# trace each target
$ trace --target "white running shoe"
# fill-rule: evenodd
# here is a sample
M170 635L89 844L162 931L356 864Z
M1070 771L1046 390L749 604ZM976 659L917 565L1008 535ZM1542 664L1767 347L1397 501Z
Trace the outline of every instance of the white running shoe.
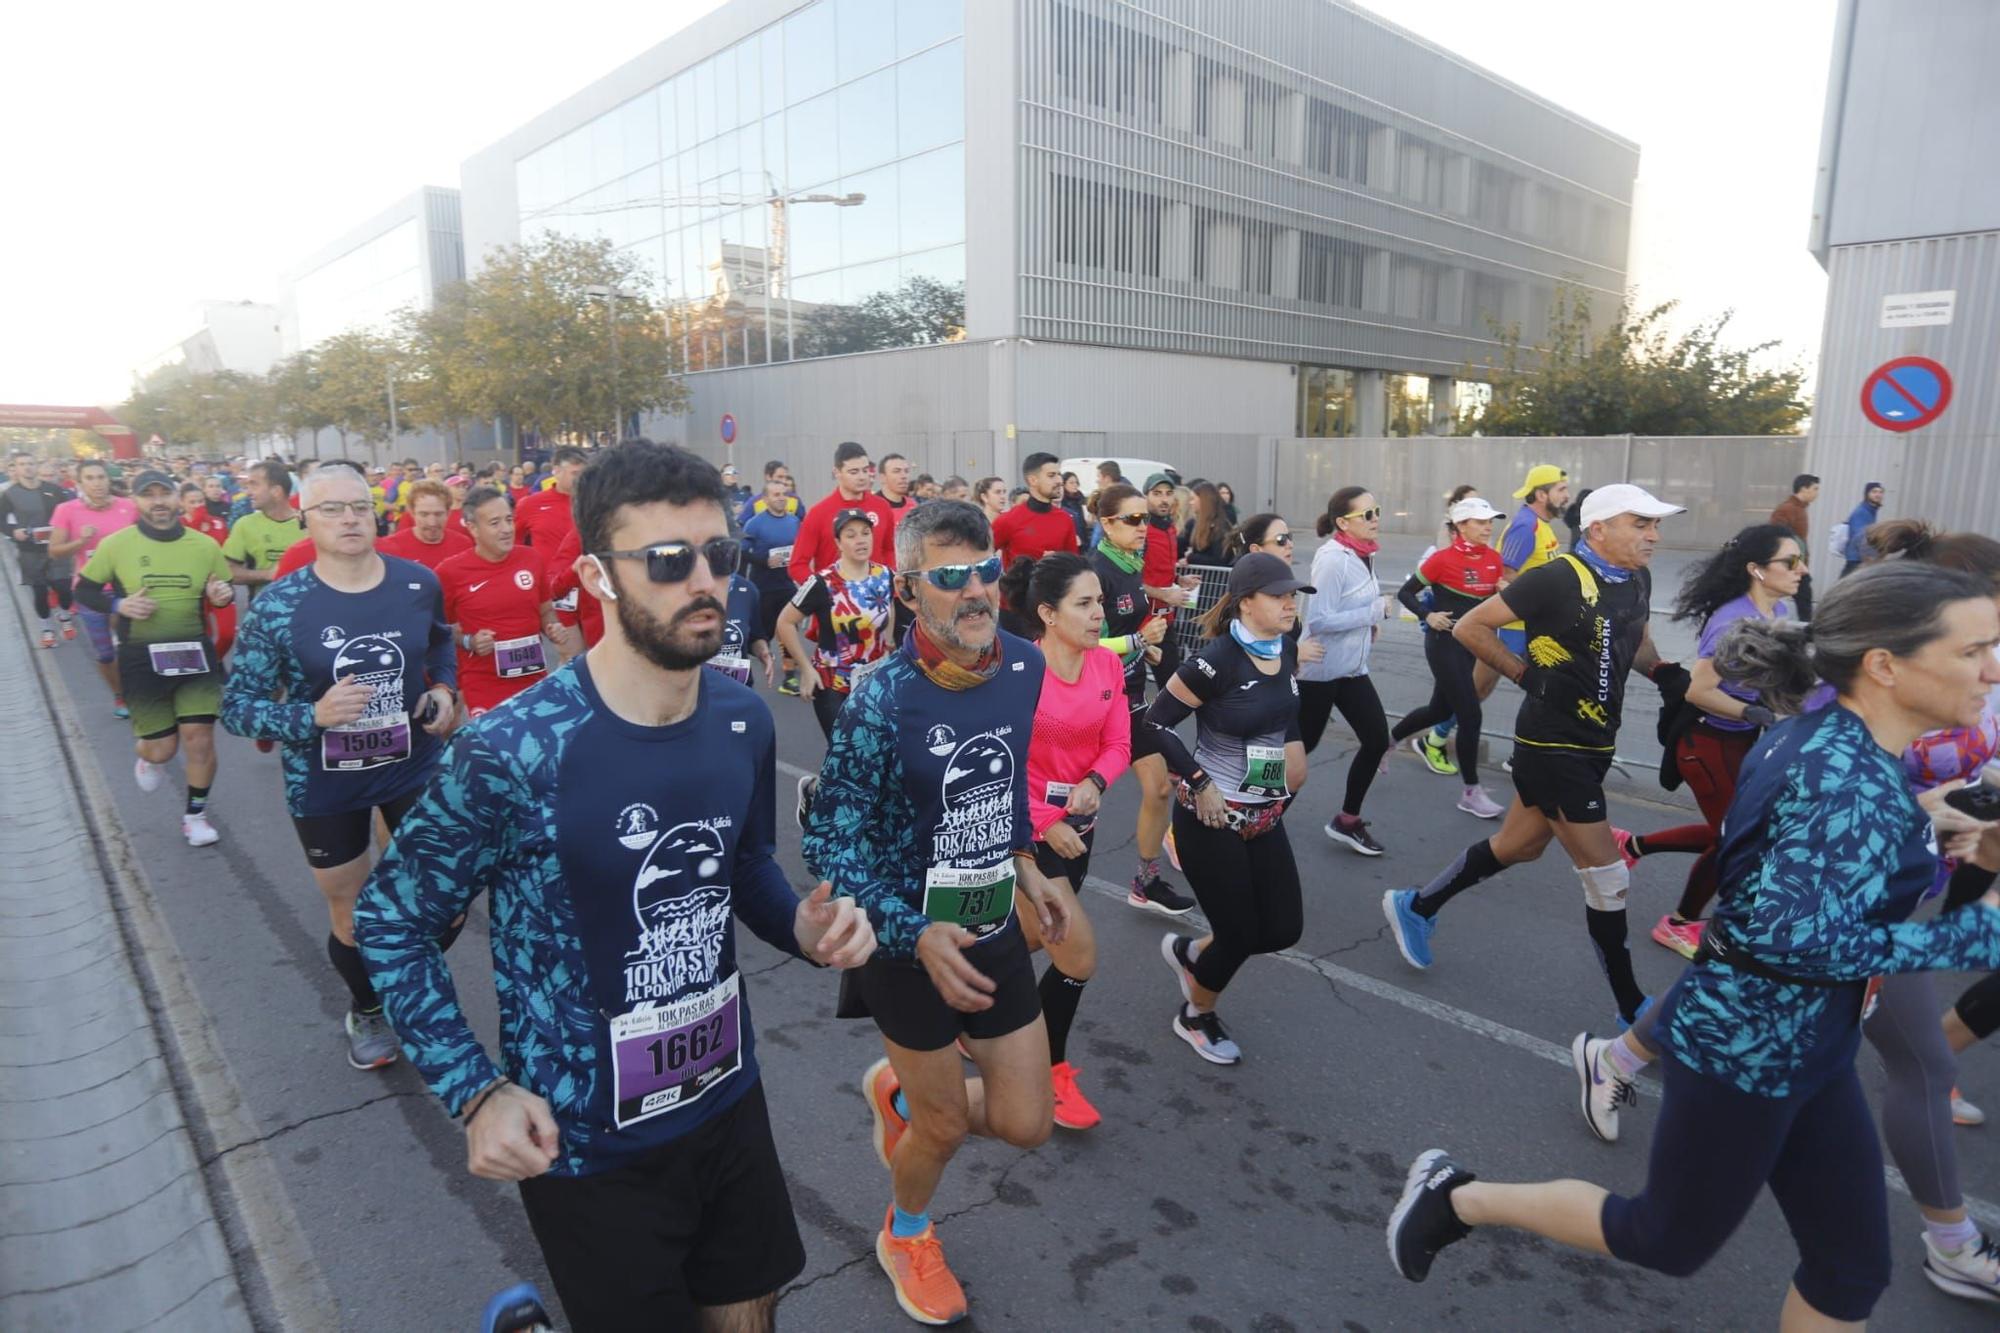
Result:
M1923 1271L1932 1284L1947 1293L1971 1300L2000 1303L2000 1250L1992 1238L1982 1233L1977 1242L1967 1244L1954 1254L1942 1254L1927 1231L1924 1237L1926 1256Z
M209 846L219 841L219 833L210 822L205 813L184 814L182 818L182 834L190 846L197 847Z
M1465 788L1457 806L1459 810L1483 819L1497 819L1505 813L1505 807L1498 804L1485 792L1483 786L1474 784Z
M157 790L162 782L162 766L151 763L143 759L136 759L134 770L135 781L141 791L149 793Z
M1983 1125L1986 1120L1986 1114L1981 1108L1965 1099L1959 1089L1954 1086L1950 1095L1950 1110L1954 1125L1969 1127Z
M1573 1066L1579 1079L1582 1113L1593 1134L1605 1143L1617 1143L1619 1135L1619 1112L1622 1105L1636 1105L1636 1090L1632 1082L1621 1074L1605 1055L1609 1040L1592 1038L1588 1033L1579 1033L1573 1040L1571 1049Z

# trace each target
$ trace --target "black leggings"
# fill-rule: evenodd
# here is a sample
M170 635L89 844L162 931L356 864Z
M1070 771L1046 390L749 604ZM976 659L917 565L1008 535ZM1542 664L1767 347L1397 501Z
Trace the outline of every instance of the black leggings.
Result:
M49 594L53 592L62 611L69 612L73 606L71 581L66 578L53 582L28 582L29 593L38 617L45 622L50 618Z
M1184 873L1209 923L1214 938L1197 957L1192 973L1202 988L1218 993L1225 989L1241 965L1253 955L1280 951L1298 942L1303 928L1301 887L1292 848L1282 822L1257 839L1246 841L1234 830L1210 828L1176 800L1172 814L1175 842Z
M1332 710L1337 709L1356 736L1359 745L1349 767L1342 813L1356 817L1391 743L1385 713L1370 675L1363 674L1324 681L1298 680L1300 700L1300 725L1304 746L1309 755L1321 740Z
M1482 703L1472 678L1476 659L1447 632L1432 631L1425 634L1425 654L1434 678L1434 691L1428 704L1403 716L1392 732L1392 742L1399 743L1415 733L1453 717L1457 719L1456 743L1461 779L1467 787L1479 784L1477 765L1482 719Z
M811 700L815 715L826 740L830 743L836 718L849 695L849 691L834 689L822 683L814 692Z

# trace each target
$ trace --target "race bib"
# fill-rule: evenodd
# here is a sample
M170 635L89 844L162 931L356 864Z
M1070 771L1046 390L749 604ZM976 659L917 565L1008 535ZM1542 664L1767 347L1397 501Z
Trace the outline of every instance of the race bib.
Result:
M1015 874L1011 857L992 867L974 869L940 866L931 868L926 875L924 911L932 921L956 923L981 938L994 934L1003 927L1013 913Z
M732 678L745 685L751 684L752 677L751 659L737 655L719 655L707 660L706 665Z
M1246 745L1246 771L1240 792L1246 796L1282 800L1289 796L1284 746Z
M707 991L663 1006L630 1011L610 1019L610 1038L613 1056L615 1124L620 1129L692 1102L740 1068L740 977L734 975Z
M50 541L53 533L53 528L49 526L39 526L28 529L30 542L46 544Z
M777 560L777 567L781 568L789 564L795 548L791 543L783 546L773 547L769 555Z
M1045 803L1060 808L1065 806L1074 788L1074 784L1051 781L1046 784Z
M504 679L541 673L547 669L543 639L538 635L495 642L493 655L497 674Z
M867 662L859 663L850 668L848 674L848 687L850 692L858 687L863 680L887 661L889 657L885 654Z
M204 643L199 640L150 644L148 650L152 670L159 676L174 677L204 674L210 670Z
M575 613L578 606L578 589L572 588L561 597L554 600L551 604L554 609L562 612Z
M411 724L406 710L361 719L322 731L322 767L326 772L349 772L369 769L406 760L411 754Z

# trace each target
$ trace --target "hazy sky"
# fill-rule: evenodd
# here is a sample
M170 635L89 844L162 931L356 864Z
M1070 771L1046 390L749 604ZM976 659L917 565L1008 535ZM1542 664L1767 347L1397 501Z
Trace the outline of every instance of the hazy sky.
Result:
M111 3L21 6L0 22L0 176L10 188L0 221L0 402L115 403L128 393L131 370L194 330L199 299L274 299L287 268L420 184L456 185L459 162L547 106L715 7L720 0L567 0L559 6L495 0L481 6L355 0L339 5L193 0L178 5ZM1698 315L1735 307L1744 340L1777 339L1808 363L1817 352L1825 279L1805 248L1831 34L1833 0L1686 0L1676 5L1574 0L1375 0L1373 10L1642 144L1632 276L1648 300L1677 296Z

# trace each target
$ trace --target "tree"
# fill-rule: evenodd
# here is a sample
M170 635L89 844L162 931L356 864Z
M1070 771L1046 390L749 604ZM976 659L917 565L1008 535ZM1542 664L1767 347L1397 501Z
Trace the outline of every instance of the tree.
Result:
M957 341L964 338L964 283L949 283L925 276L913 276L897 288L873 293L855 305L823 305L804 318L798 355L819 356Z
M342 457L347 456L350 437L358 437L370 446L371 461L379 463L379 446L391 437L388 386L395 362L395 348L385 337L370 331L349 331L329 337L313 350L317 381L312 400L313 408L340 435Z
M431 308L403 307L395 316L395 340L399 348L401 372L397 376L398 399L403 425L452 433L455 455L463 459L463 422L479 413L467 396L465 383L468 349L466 326L469 290L466 283L455 283L437 293Z
M273 424L276 430L295 437L301 432L312 432L313 457L319 457L319 433L333 424L322 409L317 356L311 348L274 364L268 377Z
M1458 422L1457 433L1507 436L1678 435L1767 435L1796 433L1811 408L1803 393L1804 372L1796 365L1759 368L1776 343L1733 348L1722 341L1732 313L1697 324L1677 336L1664 327L1678 303L1667 301L1640 312L1623 302L1605 329L1593 332L1589 294L1565 284L1555 292L1546 342L1524 350L1518 326L1495 330L1504 346L1498 361L1487 366L1494 393L1488 405Z

